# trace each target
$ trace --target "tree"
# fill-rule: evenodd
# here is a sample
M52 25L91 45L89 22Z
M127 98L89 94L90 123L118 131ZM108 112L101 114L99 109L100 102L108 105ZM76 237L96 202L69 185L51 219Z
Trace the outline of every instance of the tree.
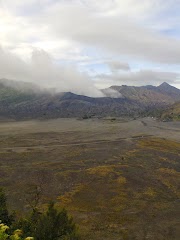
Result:
M49 203L47 211L44 213L40 213L37 209L32 211L32 213L29 218L25 219L21 219L14 227L16 229L18 228L22 230L23 234L23 237L32 236L33 236L35 240L58 240L62 239L71 240L78 240L79 238L77 233L77 229L74 223L72 218L68 217L67 211L65 209L61 210L58 210L55 206L53 202Z
M9 214L7 207L7 203L6 202L7 200L4 192L2 188L0 188L0 219L1 221L9 226L12 224L14 217L14 216Z
M42 197L42 188L40 184L39 186L35 184L30 184L27 186L26 195L26 201L34 213L35 211L36 213L36 209L37 210L40 203L40 201Z
M61 239L74 240L78 240L77 230L72 218L69 218L66 211L64 209L60 211L56 208L55 207L53 202L51 202L48 207L48 208L47 212L41 215L35 229L34 233L32 233L32 236L34 236L35 240L57 240Z
M8 239L15 240L21 240L25 238L27 240L33 239L36 240L61 240L59 239L68 240L78 240L79 238L77 232L77 230L72 218L68 216L66 209L59 210L56 208L53 202L49 203L47 211L41 213L37 206L39 202L39 190L35 188L35 191L33 191L33 199L35 199L32 205L32 211L30 215L25 218L22 218L16 221L13 221L13 216L9 214L7 207L6 201L6 197L3 190L0 188L0 232L0 240L4 240ZM14 234L10 236L6 234L6 230L8 230L8 233ZM6 224L1 224L1 221ZM30 235L34 238L29 238ZM6 225L8 226L6 229Z

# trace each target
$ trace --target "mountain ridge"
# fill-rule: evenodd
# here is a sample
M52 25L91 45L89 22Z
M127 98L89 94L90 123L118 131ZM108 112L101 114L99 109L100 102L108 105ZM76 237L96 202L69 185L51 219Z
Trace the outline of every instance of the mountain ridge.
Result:
M104 97L95 98L68 92L62 92L54 93L45 89L40 89L33 85L28 85L28 87L23 88L27 83L22 83L23 87L18 88L20 84L18 81L18 87L13 81L13 87L10 83L5 85L0 79L0 117L16 119L50 118L67 117L82 117L86 116L88 117L95 116L99 117L114 116L112 117L127 116L136 117L160 111L170 106L180 100L180 90L169 85L164 84L157 87L151 86L146 86L138 87L122 85L123 86L111 86L110 89L111 94L116 93L116 97L113 97L106 93L107 91L102 90Z

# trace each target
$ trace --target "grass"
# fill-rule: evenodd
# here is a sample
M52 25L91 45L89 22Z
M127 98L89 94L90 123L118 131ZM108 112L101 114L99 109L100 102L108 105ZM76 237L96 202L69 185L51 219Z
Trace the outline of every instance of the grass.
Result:
M179 155L180 143L171 140L149 137L139 139L135 138L129 141L121 140L118 142L103 142L98 144L82 145L74 146L68 145L62 147L55 145L65 139L71 141L76 138L75 133L47 133L39 134L23 134L19 141L19 135L8 136L0 138L1 147L0 158L0 185L7 189L9 206L19 212L26 212L28 209L25 193L28 185L33 184L41 185L43 192L41 200L42 205L47 203L50 199L54 199L57 203L59 207L66 207L68 211L72 214L79 226L82 238L94 240L103 239L130 239L127 234L138 236L138 239L142 239L146 231L152 235L156 232L158 239L162 239L169 234L167 230L171 228L175 231L175 239L179 239L180 233L178 227L179 220L178 215L179 211L178 200L180 196L179 188L180 184L179 167ZM27 148L17 148L25 145ZM164 239L173 239L169 237Z

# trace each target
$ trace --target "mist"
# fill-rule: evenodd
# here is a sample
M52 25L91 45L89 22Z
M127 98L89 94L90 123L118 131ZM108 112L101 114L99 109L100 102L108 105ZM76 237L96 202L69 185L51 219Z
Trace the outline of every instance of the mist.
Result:
M18 81L34 83L42 89L46 88L49 89L54 90L54 92L72 92L80 95L84 95L92 97L104 97L103 93L94 86L93 82L88 75L79 71L76 65L72 65L60 64L56 63L55 61L46 51L34 49L32 55L30 59L26 61L20 58L20 57L1 47L0 50L0 78L9 79Z
M107 88L102 90L104 94L108 97L113 98L123 98L122 94L119 92L115 90L110 88Z

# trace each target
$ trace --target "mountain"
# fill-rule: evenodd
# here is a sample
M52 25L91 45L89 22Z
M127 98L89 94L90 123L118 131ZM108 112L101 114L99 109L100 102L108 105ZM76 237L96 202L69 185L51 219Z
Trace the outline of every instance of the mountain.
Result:
M0 89L5 88L7 88L19 91L19 92L28 93L37 93L46 91L46 89L43 89L41 88L37 85L30 82L28 82L16 81L7 79L3 78L5 79L0 79Z
M170 97L175 101L176 101L180 100L180 90L172 86L165 82L163 83L159 86L156 88L158 92L163 93L161 94L165 94Z
M163 121L180 121L180 102L176 103L167 109L168 110L163 111L162 116L161 114L161 119L163 119Z
M180 100L180 90L164 82L159 86L157 87L149 85L147 86L138 87L122 85L123 86L111 86L110 88L106 89L102 90L105 94L109 92L109 89L110 89L120 94L122 96L120 97L127 98L133 100L140 101L146 103L150 103L148 102L154 103L152 102L157 103L172 104L177 101Z
M75 94L70 92L62 93L54 93L45 89L41 89L35 85L28 83L17 82L8 80L0 80L0 118L24 119L43 118L72 117L85 117L96 116L100 117L111 116L117 117L118 116L142 116L164 109L179 100L180 102L180 90L173 87L167 84L163 84L158 87L150 86L139 87L127 86L113 86L108 89L101 90L106 97L94 98Z

